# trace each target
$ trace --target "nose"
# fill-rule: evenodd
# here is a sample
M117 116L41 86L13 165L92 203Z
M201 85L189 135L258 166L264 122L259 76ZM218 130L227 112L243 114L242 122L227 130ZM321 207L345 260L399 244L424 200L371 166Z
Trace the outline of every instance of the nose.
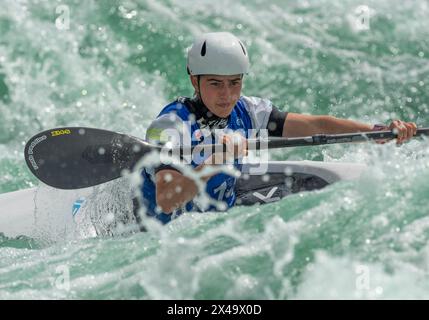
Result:
M220 96L223 97L229 97L231 94L231 88L227 85L223 85L221 88L220 92Z

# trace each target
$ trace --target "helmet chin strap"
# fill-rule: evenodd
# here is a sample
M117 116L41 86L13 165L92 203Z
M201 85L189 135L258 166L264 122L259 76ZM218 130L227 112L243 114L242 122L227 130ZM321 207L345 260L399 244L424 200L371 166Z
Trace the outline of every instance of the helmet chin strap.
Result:
M200 80L201 76L199 75L197 75L198 90L197 95L198 99L199 99L201 104L208 109L206 105L204 103L201 95Z

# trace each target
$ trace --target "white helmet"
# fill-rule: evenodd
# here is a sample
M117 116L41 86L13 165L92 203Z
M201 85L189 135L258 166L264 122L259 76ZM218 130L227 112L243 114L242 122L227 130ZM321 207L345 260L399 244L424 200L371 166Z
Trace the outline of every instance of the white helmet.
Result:
M214 33L206 33L196 38L192 46L188 52L188 58L187 65L188 73L192 75L202 75L206 74L221 75L227 75L244 74L248 73L249 65L249 60L246 48L240 40L232 34L228 32L216 32Z

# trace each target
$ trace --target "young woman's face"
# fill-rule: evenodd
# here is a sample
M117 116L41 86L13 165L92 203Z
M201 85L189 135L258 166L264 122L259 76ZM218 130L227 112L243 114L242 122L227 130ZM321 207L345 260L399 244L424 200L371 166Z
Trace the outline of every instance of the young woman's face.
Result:
M197 94L199 95L203 102L212 113L219 117L225 118L229 116L233 108L241 96L242 82L242 75L223 76L213 75L202 75L200 78L200 86L198 87L198 76L191 76L191 81Z

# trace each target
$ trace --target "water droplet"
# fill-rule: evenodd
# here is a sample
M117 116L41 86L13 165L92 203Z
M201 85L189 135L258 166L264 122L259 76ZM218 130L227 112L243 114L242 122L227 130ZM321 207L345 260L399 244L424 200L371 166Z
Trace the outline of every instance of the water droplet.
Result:
M115 217L113 213L110 213L105 216L105 221L109 223L109 222L113 222L115 219Z
M288 166L288 168L287 166L284 170L285 175L287 176L291 176L293 173L293 172L292 168Z
M383 288L380 286L375 289L375 293L378 295L382 295L383 291Z
M168 173L164 175L164 181L166 182L170 182L174 179L173 178L172 174Z
M132 149L134 153L136 153L140 152L141 148L138 144L134 144Z

